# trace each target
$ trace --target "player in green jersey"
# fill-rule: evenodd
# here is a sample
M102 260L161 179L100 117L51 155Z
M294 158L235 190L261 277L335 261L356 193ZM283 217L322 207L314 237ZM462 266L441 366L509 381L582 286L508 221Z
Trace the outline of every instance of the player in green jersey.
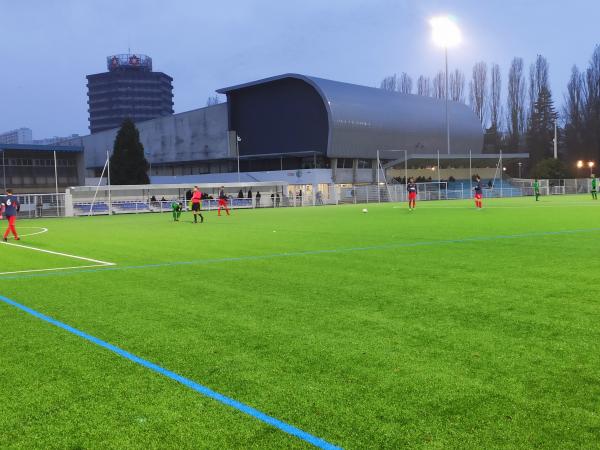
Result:
M179 221L183 207L182 203L181 202L173 201L171 204L173 219L175 221Z
M592 174L591 186L591 190L592 198L595 200L597 200L597 179L594 174L593 176Z
M539 201L540 192L539 187L539 180L536 178L533 183L534 193L536 201Z

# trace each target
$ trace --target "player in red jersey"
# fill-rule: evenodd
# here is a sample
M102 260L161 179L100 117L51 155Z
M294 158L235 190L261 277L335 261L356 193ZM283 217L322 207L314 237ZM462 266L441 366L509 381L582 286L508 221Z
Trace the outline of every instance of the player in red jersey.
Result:
M221 209L224 208L229 217L230 213L227 205L228 199L226 195L224 190L224 186L222 186L219 194L218 205L218 216L222 215L221 214Z
M478 174L477 176L476 174L475 181L476 183L474 189L473 187L474 193L475 205L477 209L481 209L482 207L482 192L483 192L481 183L481 179Z
M413 177L408 180L407 188L409 204L409 211L410 211L414 210L416 206L417 190L417 184L415 183Z
M194 186L191 200L194 223L197 223L197 216L200 216L201 223L203 223L203 217L201 213L201 200L202 194L199 189L198 186Z
M15 227L17 213L18 213L20 209L20 205L16 196L13 195L12 190L8 189L7 188L5 197L0 198L0 203L1 205L7 220L8 220L8 226L4 234L3 239L6 243L9 233L13 234L15 240L20 240Z

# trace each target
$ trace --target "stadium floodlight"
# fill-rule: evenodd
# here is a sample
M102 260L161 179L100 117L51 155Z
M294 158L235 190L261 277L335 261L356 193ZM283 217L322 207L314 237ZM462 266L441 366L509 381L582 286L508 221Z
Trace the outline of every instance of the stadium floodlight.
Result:
M577 168L580 169L582 168L584 164L582 160L578 160L580 161L577 161Z
M432 29L432 38L435 44L444 48L454 47L460 44L462 40L462 34L455 21L450 16L441 16L432 18L429 22Z
M593 169L595 165L596 164L592 161L590 161L588 162L588 166L590 169L590 177L594 176L593 175Z
M450 154L450 132L448 106L449 97L448 64L448 48L458 46L462 40L462 34L455 21L450 16L440 16L430 19L429 23L432 29L432 39L436 45L444 48L445 56L445 99L446 121L447 153Z

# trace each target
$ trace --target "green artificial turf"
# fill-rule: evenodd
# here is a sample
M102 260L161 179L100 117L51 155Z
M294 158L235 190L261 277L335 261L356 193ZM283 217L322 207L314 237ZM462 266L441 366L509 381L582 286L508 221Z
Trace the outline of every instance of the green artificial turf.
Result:
M176 224L165 214L18 221L24 235L46 226L49 232L22 238L23 245L110 262L116 266L0 275L0 294L148 360L343 448L598 448L600 440L600 301L598 256L600 252L600 204L584 196L487 200L479 212L467 201L418 203L416 212L395 204L234 211L229 218L207 212L205 224L192 224L189 212ZM0 448L311 448L305 442L0 301ZM81 266L94 263L0 244L0 272Z

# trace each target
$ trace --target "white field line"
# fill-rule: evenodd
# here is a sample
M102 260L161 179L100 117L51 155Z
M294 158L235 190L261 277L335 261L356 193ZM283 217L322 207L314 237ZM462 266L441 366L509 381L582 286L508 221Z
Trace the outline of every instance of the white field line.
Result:
M36 248L19 244L4 242L0 241L1 244L45 253L89 262L94 263L93 265L66 267L42 269L35 269L18 271L4 272L0 272L0 275L4 275L20 273L52 271L66 270L69 269L80 268L103 267L116 265L116 263L108 262L94 259L71 254Z
M42 234L48 232L48 228L40 227L19 227L19 229L35 229L40 230L42 231L32 232L34 233L21 234L18 236L22 237L25 237L37 235Z
M0 275L19 274L39 272L54 271L66 270L71 269L93 268L102 267L108 267L108 265L102 264L96 264L92 265L75 266L67 267L52 268L42 269L36 269L26 270L7 272L0 272ZM110 264L113 265L115 264Z

